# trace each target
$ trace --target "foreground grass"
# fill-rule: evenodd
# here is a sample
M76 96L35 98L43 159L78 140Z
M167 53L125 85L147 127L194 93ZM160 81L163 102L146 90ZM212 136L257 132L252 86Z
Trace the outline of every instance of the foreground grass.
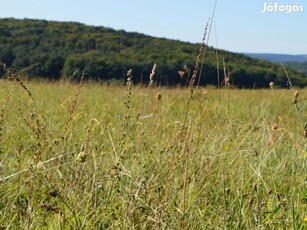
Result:
M292 103L293 95L292 90L195 90L190 102L188 89L138 88L110 87L85 83L82 88L66 83L58 84L26 83L29 92L11 82L1 82L2 114L1 128L0 209L0 227L11 229L110 229L116 228L131 229L256 229L305 229L307 212L307 163L306 140L303 134L302 120L306 122L307 90L300 90L299 114ZM159 92L163 98L157 100L155 95Z

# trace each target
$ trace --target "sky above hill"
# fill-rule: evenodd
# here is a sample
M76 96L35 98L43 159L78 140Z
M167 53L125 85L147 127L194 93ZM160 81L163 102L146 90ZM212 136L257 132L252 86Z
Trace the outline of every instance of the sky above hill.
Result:
M0 18L12 17L22 19L24 18L79 22L89 25L110 27L116 29L122 29L129 32L137 32L153 36L197 43L201 42L205 26L212 15L216 0L85 0L65 0L61 1L55 0L0 0L1 8ZM216 9L210 33L208 44L217 48L237 52L275 53L292 54L307 54L307 32L305 24L307 20L307 0L278 0L274 1L256 0L217 0Z

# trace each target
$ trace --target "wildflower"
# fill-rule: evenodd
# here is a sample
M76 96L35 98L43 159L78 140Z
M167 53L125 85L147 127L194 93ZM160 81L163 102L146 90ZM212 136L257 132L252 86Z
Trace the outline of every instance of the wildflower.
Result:
M272 90L273 88L274 90L275 86L274 82L270 82L269 85Z

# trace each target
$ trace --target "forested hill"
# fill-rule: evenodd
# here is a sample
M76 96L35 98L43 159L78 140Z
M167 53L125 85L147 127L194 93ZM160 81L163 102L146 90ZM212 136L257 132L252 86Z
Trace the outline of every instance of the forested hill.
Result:
M67 22L60 22L26 19L22 20L10 19L0 19L0 60L15 70L23 68L39 62L39 66L27 74L31 76L54 79L71 76L78 69L85 70L86 77L96 80L123 79L128 69L133 69L134 81L147 81L154 62L158 63L156 74L158 83L170 85L183 82L178 73L185 65L193 71L195 61L199 48L199 44L195 44L147 36L142 34L114 30L109 28L88 26L79 23ZM232 83L240 87L267 87L271 81L284 87L288 81L281 65L251 58L241 54L237 54L219 50L219 61L220 83L223 77L223 57L232 77ZM217 84L217 58L215 50L209 47L206 56L201 80L201 84ZM307 77L289 69L288 72L294 85L307 86Z
M265 60L272 62L278 63L282 63L287 67L297 71L306 75L307 75L307 55L291 55L279 54L251 53L246 53L247 56L254 58Z

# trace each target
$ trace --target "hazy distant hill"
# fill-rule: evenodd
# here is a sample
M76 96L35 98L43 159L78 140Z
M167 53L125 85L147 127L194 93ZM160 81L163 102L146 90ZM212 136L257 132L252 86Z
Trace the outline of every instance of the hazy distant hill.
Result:
M13 69L17 70L38 62L41 64L32 71L28 73L29 77L36 76L51 79L58 79L72 75L77 69L84 70L87 78L102 81L110 79L120 79L124 78L128 69L133 69L134 82L147 82L154 62L157 62L156 82L167 85L184 84L184 80L180 78L178 71L183 69L185 65L193 71L200 44L195 44L148 36L143 34L127 32L122 30L117 31L109 28L88 26L83 24L70 22L59 22L40 20L32 20L0 19L0 59ZM280 65L261 60L251 58L241 54L219 50L219 84L223 78L223 57L232 76L232 84L242 87L267 87L271 81L281 86L286 85L287 80L284 71ZM201 84L218 84L216 51L209 47L204 63ZM289 69L289 73L294 84L298 86L307 86L307 79L304 75Z
M307 55L297 55L279 54L261 53L244 53L248 56L254 58L256 58L269 61L272 62L307 62Z
M284 65L290 68L306 75L307 75L307 61L303 62L287 62L283 63L286 64Z
M290 68L306 75L307 75L307 55L295 55L279 54L275 54L257 53L246 53L247 56L254 58L265 60L275 63L282 63L289 68Z

